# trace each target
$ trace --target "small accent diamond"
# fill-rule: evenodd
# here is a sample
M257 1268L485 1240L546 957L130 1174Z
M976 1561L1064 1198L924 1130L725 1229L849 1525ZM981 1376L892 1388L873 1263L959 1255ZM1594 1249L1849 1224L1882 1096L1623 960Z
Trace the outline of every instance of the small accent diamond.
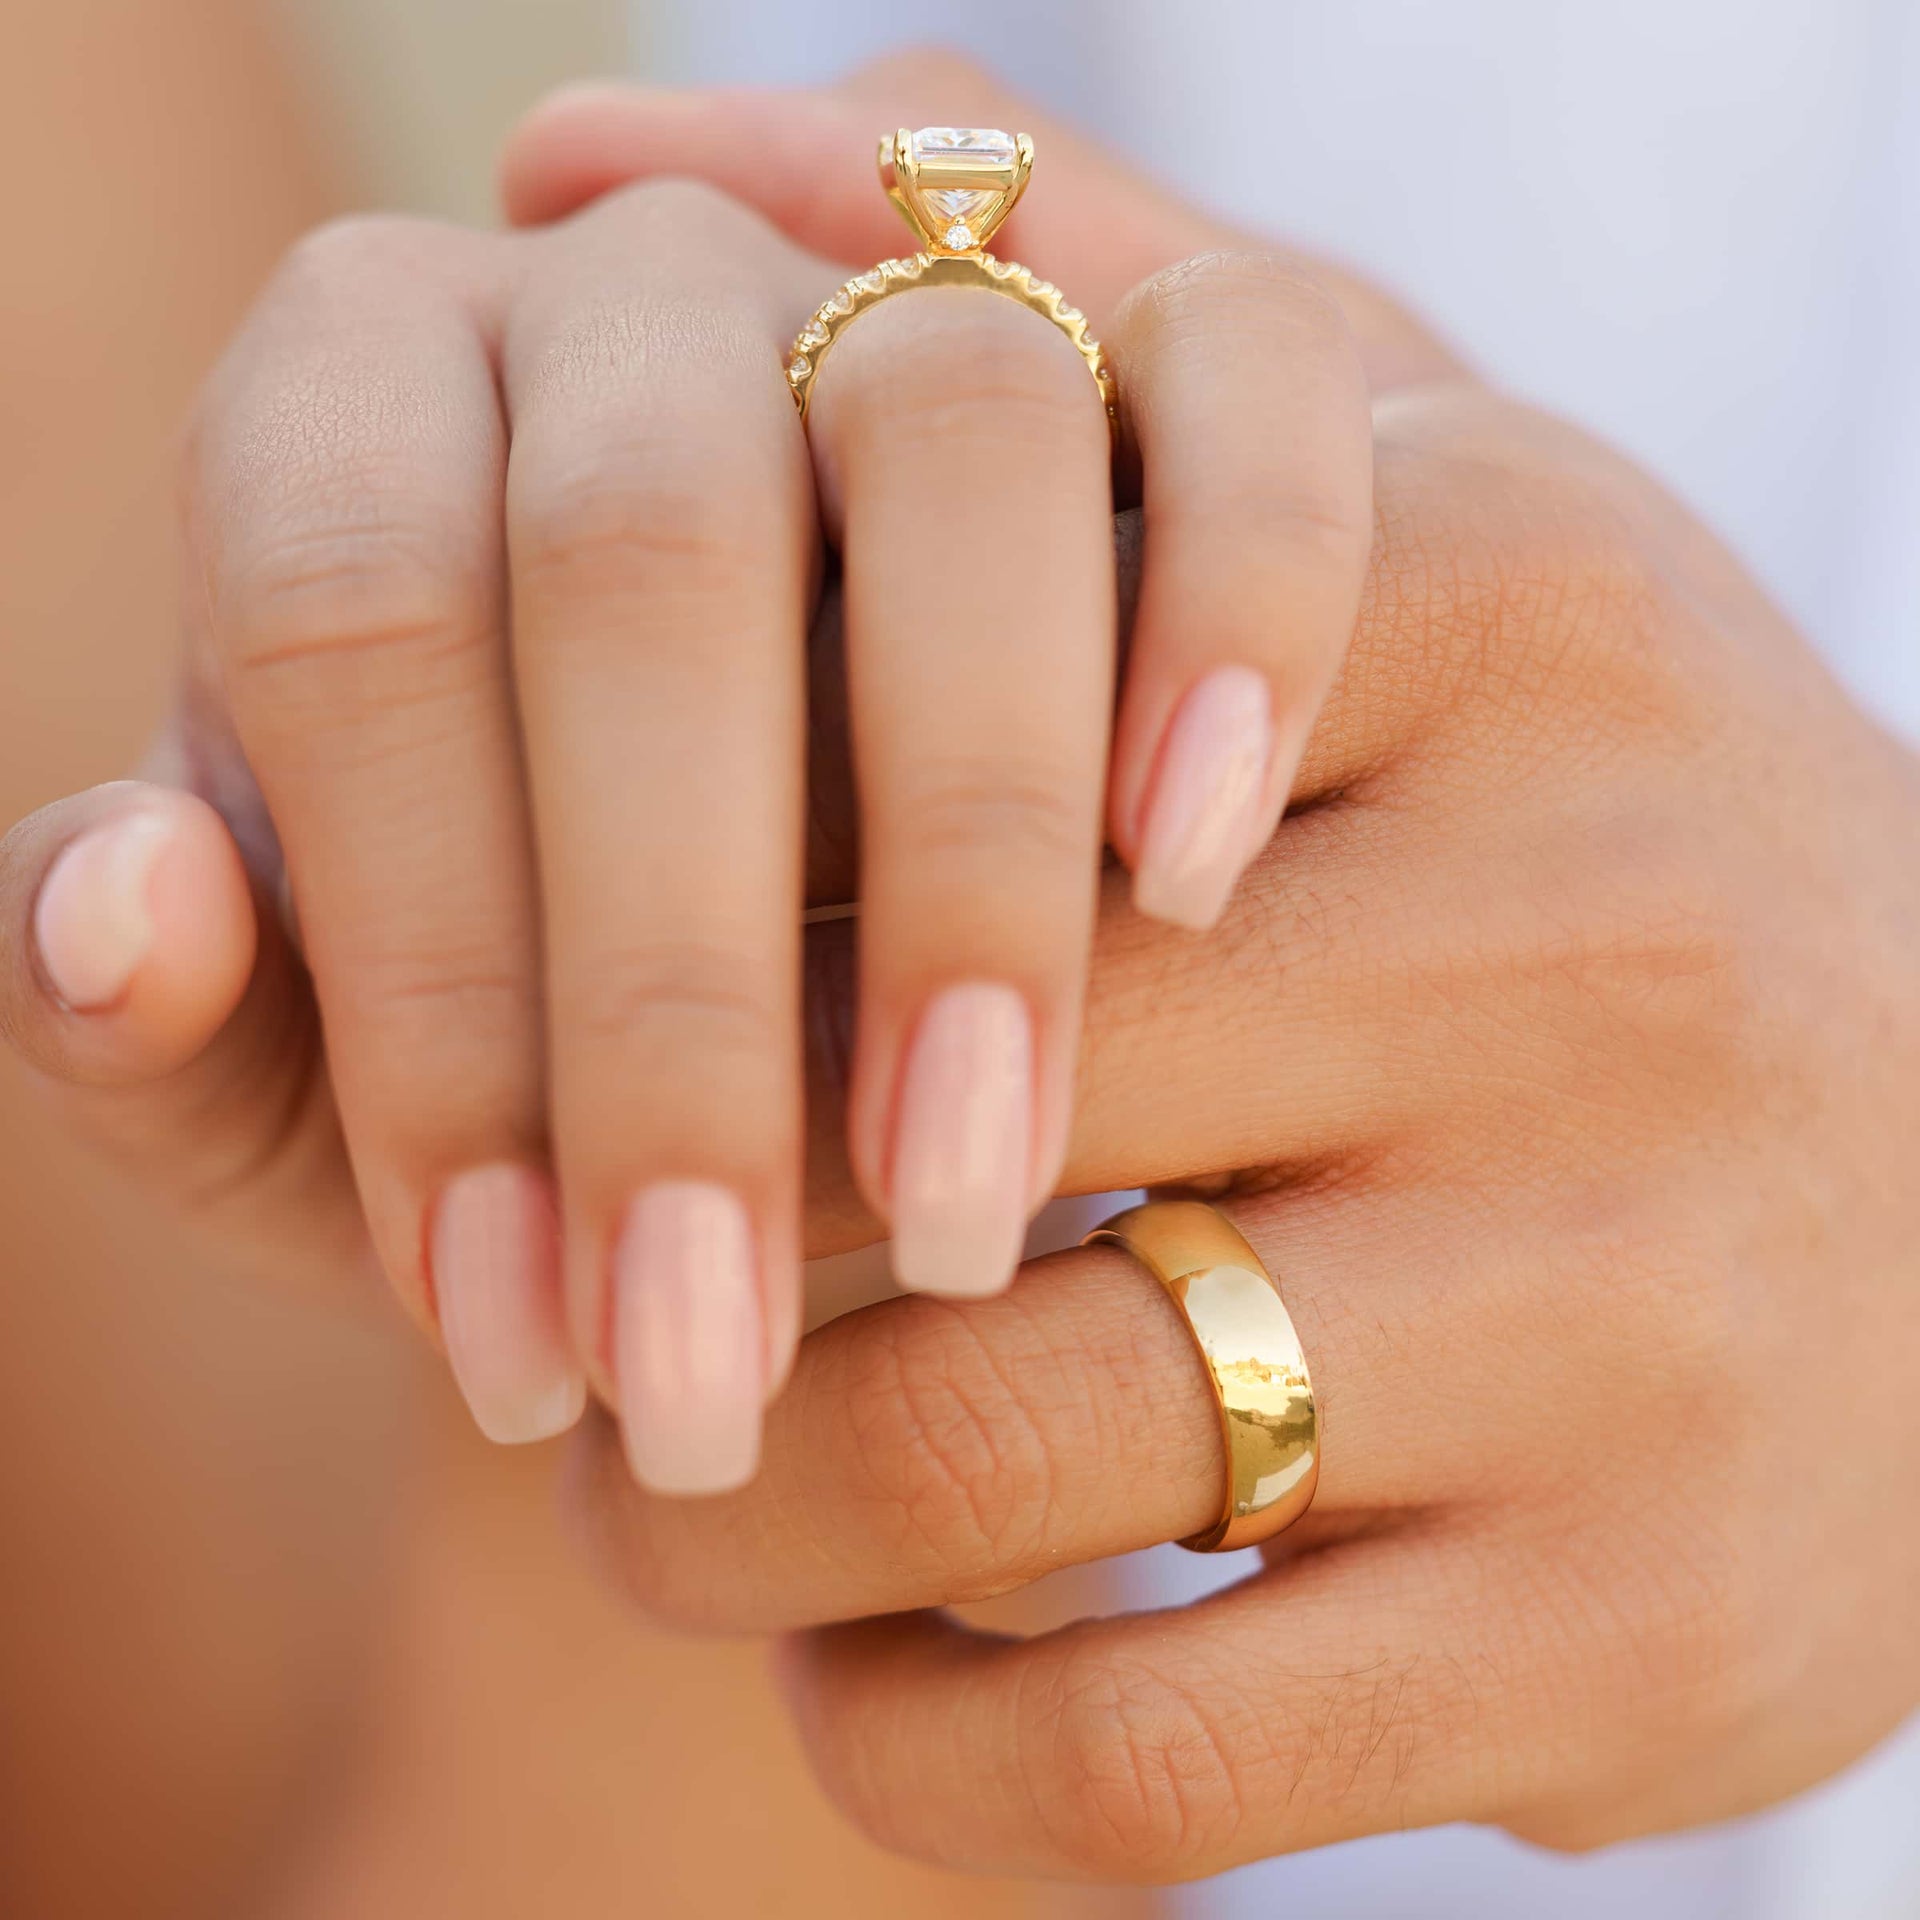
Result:
M798 354L788 364L787 373L789 380L797 383L807 378L812 369L810 359L804 354Z
M856 283L862 290L869 292L879 292L884 283L883 276L878 270L872 270L858 276Z
M942 244L952 252L965 252L973 247L973 235L970 228L963 222L954 222L942 236Z
M827 344L830 336L825 328L817 322L810 322L799 336L800 344L805 347L814 348Z

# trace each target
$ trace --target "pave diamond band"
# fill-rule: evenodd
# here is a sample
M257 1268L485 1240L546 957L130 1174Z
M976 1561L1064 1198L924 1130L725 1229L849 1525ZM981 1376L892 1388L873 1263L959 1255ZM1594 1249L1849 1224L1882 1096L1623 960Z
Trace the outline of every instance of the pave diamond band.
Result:
M907 289L924 286L955 286L979 288L1011 297L1052 322L1067 335L1091 371L1111 427L1117 428L1117 389L1103 349L1082 312L1068 303L1059 289L1024 267L983 254L956 255L923 253L888 261L848 281L829 298L800 332L787 362L787 379L804 421L815 379L829 347L851 321L882 300Z
M879 168L882 185L921 241L920 252L883 262L838 288L801 331L788 357L785 374L804 422L820 366L835 339L858 314L898 292L921 286L971 287L1013 298L1066 333L1092 373L1111 429L1117 433L1117 388L1104 352L1083 314L1054 286L1026 268L984 252L985 244L1025 190L1034 160L1030 137L989 129L934 128L902 129L880 141Z

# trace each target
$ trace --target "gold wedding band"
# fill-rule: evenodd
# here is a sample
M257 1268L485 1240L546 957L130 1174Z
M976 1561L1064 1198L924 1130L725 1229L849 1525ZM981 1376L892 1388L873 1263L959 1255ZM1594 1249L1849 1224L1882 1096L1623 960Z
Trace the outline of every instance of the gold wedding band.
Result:
M1315 1401L1306 1359L1276 1283L1247 1241L1219 1210L1201 1202L1162 1200L1121 1212L1087 1235L1083 1245L1111 1244L1125 1249L1152 1273L1181 1311L1210 1376L1220 1409L1227 1470L1223 1513L1213 1525L1179 1544L1198 1552L1232 1551L1270 1539L1302 1517L1313 1499L1318 1477L1319 1443Z
M847 325L882 300L914 287L971 287L1013 298L1063 331L1091 370L1112 431L1117 431L1116 385L1104 352L1082 312L1068 303L1059 289L1022 266L995 258L983 248L1025 190L1034 163L1031 137L992 129L929 127L914 131L903 128L880 141L879 168L883 187L923 245L917 254L885 261L845 283L818 310L797 337L786 365L787 379L804 422L820 366Z

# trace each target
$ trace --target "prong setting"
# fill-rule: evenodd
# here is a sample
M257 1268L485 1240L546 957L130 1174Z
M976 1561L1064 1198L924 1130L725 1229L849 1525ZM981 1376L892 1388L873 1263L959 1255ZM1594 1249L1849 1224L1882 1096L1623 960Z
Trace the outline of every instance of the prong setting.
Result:
M1023 194L1032 174L1034 151L1031 137L992 129L902 128L878 141L877 168L883 189L916 235L919 251L879 263L832 292L802 329L785 363L785 377L804 423L813 386L832 343L850 322L879 301L915 286L973 287L1019 301L1067 335L1091 372L1112 434L1118 434L1116 383L1104 351L1085 317L1054 285L1023 267L985 252L985 244Z

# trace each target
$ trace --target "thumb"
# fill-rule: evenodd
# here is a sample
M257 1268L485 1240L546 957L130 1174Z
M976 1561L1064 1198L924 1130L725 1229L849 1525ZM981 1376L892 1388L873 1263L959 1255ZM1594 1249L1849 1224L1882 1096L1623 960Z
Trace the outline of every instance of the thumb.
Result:
M317 1017L305 975L271 907L255 892L227 823L202 799L161 786L119 781L57 802L28 817L0 841L0 1034L37 1074L75 1131L166 1202L218 1227L223 1243L244 1257L338 1281L342 1251L357 1245L362 1230L326 1080Z

